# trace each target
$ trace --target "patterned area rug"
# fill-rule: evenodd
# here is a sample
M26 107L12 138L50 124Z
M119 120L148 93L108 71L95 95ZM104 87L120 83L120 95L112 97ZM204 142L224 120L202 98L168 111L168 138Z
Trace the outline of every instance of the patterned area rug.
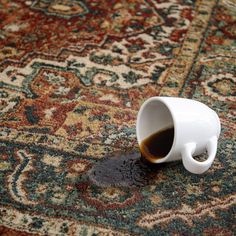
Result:
M104 0L100 1L58 0L0 0L0 235L213 235L233 235L235 231L235 172L236 62L236 0L210 0L206 1L194 0ZM135 131L136 116L140 106L147 98L158 95L173 96L192 98L202 102L213 108L219 114L222 124L222 128L216 160L208 172L202 175L194 175L186 171L181 162L152 166L140 160Z

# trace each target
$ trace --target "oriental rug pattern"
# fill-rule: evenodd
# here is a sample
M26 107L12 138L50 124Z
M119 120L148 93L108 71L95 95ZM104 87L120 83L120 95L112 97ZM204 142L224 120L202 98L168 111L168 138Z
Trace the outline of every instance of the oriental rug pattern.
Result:
M235 211L235 154L236 54L236 0L211 0L207 1L193 0L124 0L120 1L34 0L0 0L0 235L212 235L232 235L235 231L234 217ZM191 98L205 103L217 111L221 120L222 128L216 160L208 172L201 176L189 174L179 162L158 167L149 175L149 167L144 164L137 164L138 147L135 134L135 123L138 110L143 101L149 97L159 95ZM127 175L122 185L116 184L115 174L108 176L109 184L104 184L98 175L95 182L91 180L92 170L96 164L118 153L124 162L120 167ZM127 163L123 156L124 153L134 153L132 159Z

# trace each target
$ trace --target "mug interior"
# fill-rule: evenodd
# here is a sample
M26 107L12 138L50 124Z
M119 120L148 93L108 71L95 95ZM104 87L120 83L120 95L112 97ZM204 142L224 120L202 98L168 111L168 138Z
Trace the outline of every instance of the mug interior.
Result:
M142 105L142 106L139 112L137 122L137 137L139 145L140 145L142 141L151 135L159 131L169 128L174 127L174 123L171 112L165 103L157 98L152 98L148 100ZM173 141L174 143L174 139L173 137ZM168 154L165 156L168 156L169 152ZM173 147L173 142L172 145ZM170 150L172 149L171 147Z

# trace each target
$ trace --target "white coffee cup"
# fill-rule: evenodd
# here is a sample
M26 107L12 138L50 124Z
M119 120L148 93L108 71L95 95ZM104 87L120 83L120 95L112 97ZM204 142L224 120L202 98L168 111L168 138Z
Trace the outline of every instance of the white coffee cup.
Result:
M143 140L154 133L169 127L174 127L174 137L172 146L169 152L165 157L149 160L154 163L160 163L174 161L182 159L184 167L189 171L196 174L199 174L203 173L209 169L215 157L217 150L217 142L220 134L221 126L219 118L215 111L214 111L204 104L194 100L182 98L170 97L151 97L143 103L138 113L136 128L137 139L139 144L140 145ZM201 154L205 152L207 149L208 156L207 160L201 162L194 159L193 157Z

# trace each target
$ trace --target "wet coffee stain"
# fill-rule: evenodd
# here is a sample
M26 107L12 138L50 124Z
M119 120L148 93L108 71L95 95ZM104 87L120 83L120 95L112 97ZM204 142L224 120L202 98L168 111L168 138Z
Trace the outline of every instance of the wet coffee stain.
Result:
M160 169L166 164L153 164L149 162L142 157L139 151L135 153L131 153L117 154L115 156L107 158L103 160L98 163L90 170L89 175L90 180L96 185L103 187L114 186L119 187L123 186L124 187L139 187L148 185L153 183L158 176L156 176L160 173Z

